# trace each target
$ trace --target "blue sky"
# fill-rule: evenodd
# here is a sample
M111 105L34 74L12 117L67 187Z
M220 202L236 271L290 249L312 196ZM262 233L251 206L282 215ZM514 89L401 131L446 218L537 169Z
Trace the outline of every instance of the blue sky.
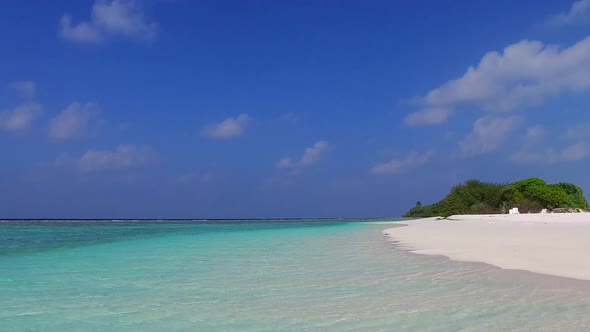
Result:
M590 117L590 19L590 0L570 1L399 0L395 1L319 1L57 0L46 4L25 0L8 0L0 14L0 38L2 45L0 68L0 218L222 218L398 216L419 200L427 204L442 198L451 186L470 178L503 182L536 175L550 181L572 181L589 191Z

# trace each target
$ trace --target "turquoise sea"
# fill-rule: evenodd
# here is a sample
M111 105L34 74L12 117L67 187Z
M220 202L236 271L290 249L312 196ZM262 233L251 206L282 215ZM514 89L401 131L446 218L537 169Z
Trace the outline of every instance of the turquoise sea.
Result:
M34 221L0 222L0 331L390 331L526 331L535 330L558 331L581 331L590 329L590 286L585 282L536 275L531 273L501 270L487 265L453 262L442 257L422 256L406 252L385 238L381 232L395 224L379 222L342 221L319 221L152 221Z

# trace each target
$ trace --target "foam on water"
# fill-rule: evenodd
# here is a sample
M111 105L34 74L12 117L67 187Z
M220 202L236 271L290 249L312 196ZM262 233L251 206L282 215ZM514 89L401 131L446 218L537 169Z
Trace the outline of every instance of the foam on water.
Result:
M382 230L392 227L390 223L283 222L137 223L34 223L30 224L6 223L0 225L0 330L13 331L356 331L543 330L587 330L590 319L586 314L590 308L590 288L588 283L501 270L482 264L455 263L443 258L414 255L398 248L381 235Z

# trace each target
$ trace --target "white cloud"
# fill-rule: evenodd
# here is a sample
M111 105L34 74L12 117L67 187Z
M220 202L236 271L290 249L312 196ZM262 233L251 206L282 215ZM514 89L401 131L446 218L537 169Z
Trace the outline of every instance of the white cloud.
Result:
M566 139L571 140L580 140L588 138L590 138L590 123L584 123L568 128L565 133L563 137Z
M322 155L328 151L329 147L328 142L324 141L318 141L311 147L306 148L304 153L298 164L302 166L308 166L316 163L320 159Z
M286 158L283 158L277 163L277 167L283 169L287 169L292 167L293 166L293 162L291 158L289 157L284 157Z
M550 18L547 22L548 25L553 26L558 26L573 25L585 23L589 21L590 17L590 0L578 0L573 3L571 7L568 12L563 12L557 15Z
M74 24L70 14L63 15L60 21L60 34L64 39L76 42L97 43L102 41L111 36L121 36L138 40L150 40L155 37L157 29L157 24L146 17L141 5L135 0L96 0L92 8L91 17L89 21L84 21Z
M476 67L470 67L461 77L449 81L415 100L425 109L407 117L406 122L413 125L420 124L438 124L446 121L446 117L459 107L465 105L477 106L487 111L511 111L517 108L542 104L547 98L556 97L565 92L582 92L590 89L590 36L565 49L555 45L546 45L538 41L525 40L508 46L501 52L487 52ZM446 110L437 114L433 110Z
M316 163L328 152L330 148L330 144L326 141L321 140L315 143L313 146L306 148L301 158L296 161L289 157L282 158L277 164L277 167L283 169L291 169L297 172L301 170L302 168L310 166Z
M452 115L453 111L451 108L445 107L435 107L431 108L427 108L416 112L411 113L405 117L405 124L410 126L427 125L434 125L441 124L447 121L450 116Z
M102 35L97 28L90 23L86 22L81 22L76 25L72 25L72 17L68 14L64 14L60 20L60 33L61 37L65 39L70 41L91 43L95 43L99 42L103 39Z
M35 118L39 116L42 112L42 108L40 104L33 102L27 102L17 106L13 109L0 112L0 129L16 132L28 129Z
M587 144L580 142L565 147L562 151L556 151L553 147L543 152L515 152L510 156L510 160L517 163L547 164L576 161L584 159L590 155L590 149Z
M205 137L220 139L229 139L233 138L238 137L244 134L246 128L251 119L247 114L241 114L236 117L231 117L224 120L220 123L207 126L201 130L201 135Z
M54 118L51 121L49 129L49 138L54 141L63 141L71 139L75 139L93 135L97 129L96 128L99 112L98 107L91 103L82 104L78 102L73 102Z
M525 142L530 144L535 143L537 143L543 140L547 135L547 130L542 126L534 126L527 128L527 129L525 137Z
M432 156L432 152L429 152L424 153L412 152L408 154L405 158L401 159L394 159L388 162L383 163L379 163L373 166L370 173L377 174L397 174L407 172L414 169L422 166L426 164L431 160Z
M120 145L113 151L89 150L74 162L76 166L80 171L89 172L111 170L121 170L137 168L154 163L157 159L157 155L150 147L144 146L140 147L128 144Z
M564 139L575 142L557 150L554 146L547 147L544 151L530 151L532 145L528 145L528 149L526 149L527 145L524 145L525 149L520 151L515 152L510 156L510 160L517 163L527 163L550 164L575 161L584 159L590 155L590 147L585 140L590 138L590 123L583 123L576 126L568 128L562 136ZM533 134L534 137L541 136L541 139L546 136L546 130L542 127L530 127L527 133L536 132L535 128L539 128L540 134Z
M31 100L35 99L36 95L36 86L34 82L30 81L17 81L9 83L9 87L13 89L17 94L20 98L27 100Z
M505 140L510 133L522 122L522 118L512 116L514 117L484 117L479 119L475 122L472 131L460 143L460 148L465 155L472 156L479 155L491 152L497 149Z
M590 152L590 150L588 146L584 143L579 142L581 143L576 143L565 148L562 152L562 159L565 161L575 161L580 160L588 156Z

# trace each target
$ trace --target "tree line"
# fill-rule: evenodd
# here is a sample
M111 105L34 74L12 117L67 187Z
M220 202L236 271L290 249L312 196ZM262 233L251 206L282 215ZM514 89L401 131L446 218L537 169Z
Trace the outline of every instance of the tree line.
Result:
M539 213L543 209L554 210L563 209L567 210L588 209L588 203L581 188L574 184L562 182L554 184L547 184L544 180L537 178L531 178L506 184L488 183L473 179L453 187L447 196L437 203L430 205L423 205L419 202L403 216L410 218L419 218L439 216L446 217L461 214L494 214L507 213L510 208L518 208L521 213Z

